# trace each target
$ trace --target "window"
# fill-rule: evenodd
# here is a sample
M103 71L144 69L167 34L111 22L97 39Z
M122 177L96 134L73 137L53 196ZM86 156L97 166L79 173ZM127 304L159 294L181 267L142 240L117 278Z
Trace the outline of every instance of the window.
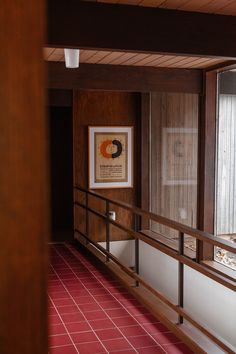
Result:
M216 180L215 225L215 234L220 237L229 241L236 242L236 71L231 70L218 74L218 104L216 156ZM214 254L215 260L233 269L236 269L236 256L229 252L216 246Z
M197 227L197 186L198 164L198 94L174 93L151 93L150 145L150 211L154 213L182 223L195 228ZM170 240L177 241L179 236L177 232L153 221L150 226L150 230ZM185 235L185 247L194 253L195 257L196 243L195 238Z

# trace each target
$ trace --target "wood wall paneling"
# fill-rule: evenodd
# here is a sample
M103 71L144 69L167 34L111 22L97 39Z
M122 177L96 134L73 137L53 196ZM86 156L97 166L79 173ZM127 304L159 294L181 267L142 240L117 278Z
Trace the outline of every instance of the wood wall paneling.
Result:
M48 0L48 37L46 45L50 47L68 47L108 50L176 54L176 53L183 54L203 56L212 56L230 58L236 58L236 47L233 45L236 31L236 18L232 16L216 15L145 7L110 4L106 4L86 1L66 1ZM94 24L88 27L88 23ZM200 30L196 31L199 26L200 23ZM71 24L64 26L63 24Z
M150 93L143 93L141 99L142 104L141 109L142 114L141 115L141 208L145 210L149 211L150 197L150 156L149 152L150 140L149 138L150 134L150 121L151 97ZM142 218L142 223L141 225L142 229L149 229L149 221Z
M1 110L0 129L1 133L0 144L0 159L1 163L0 182L0 228L1 232L0 267L0 353L5 354L21 353L28 354L48 354L47 341L47 271L48 257L47 246L49 231L49 206L48 189L49 185L48 166L48 142L47 123L45 114L44 71L42 52L44 39L45 5L43 0L33 1L15 1L1 0L0 21L1 25L0 40L2 51L0 57L1 76L0 87L0 98Z
M134 187L126 189L107 189L98 191L108 197L124 201L133 205L139 205L140 185L140 152L139 148L140 134L140 95L132 93L81 91L75 91L74 94L74 179L74 185L79 185L86 188L88 187L88 126L97 126L101 125L108 126L118 126L123 125L134 126L134 145L135 149L134 168ZM99 241L105 241L105 228L104 221L100 220L89 212L90 237L94 240ZM131 216L124 210L111 206L111 210L117 211L117 220L129 226L134 225ZM79 228L81 231L85 230L85 212L78 207L75 207L74 216L75 214L75 227ZM111 225L111 236L113 240L127 239L129 237L121 231ZM89 197L89 205L105 213L105 203L95 199L94 197ZM84 199L75 192L75 200L80 199Z

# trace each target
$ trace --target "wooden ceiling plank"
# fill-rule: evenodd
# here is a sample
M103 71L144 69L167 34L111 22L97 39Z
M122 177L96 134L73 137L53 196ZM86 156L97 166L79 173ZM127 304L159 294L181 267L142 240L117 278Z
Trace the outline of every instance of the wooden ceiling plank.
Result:
M140 54L136 53L124 53L123 56L113 60L111 64L114 65L122 65L128 61L133 59L133 58L138 56Z
M150 66L159 66L159 65L164 63L171 59L175 58L175 56L163 55L165 56L161 56L160 58L155 59L147 64L145 65Z
M103 59L106 56L111 52L105 51L97 51L94 55L85 60L86 63L92 63L90 64L94 63L95 64L99 62L99 60Z
M212 0L207 4L203 6L202 6L200 10L204 12L211 13L220 13L220 10L226 6L231 4L236 1L234 0Z
M138 5L140 1L141 0L118 0L119 5L120 4L133 5Z
M135 63L134 66L145 66L149 64L149 63L154 61L154 60L159 58L164 56L162 55L154 55L150 54L149 56L140 61Z
M168 66L172 64L174 65L180 61L186 59L186 57L180 56L175 56L169 57L169 60L168 58L166 55L166 59L162 61L160 61L156 64L160 65L158 64L164 64L164 66L170 67Z
M211 1L209 0L190 0L186 2L184 2L186 3L178 7L179 10L192 11L200 11L201 7L208 4Z
M55 55L59 56L60 55L64 55L64 49L60 48L56 48L54 52Z
M86 60L87 60L96 54L98 52L95 50L83 50L82 52L81 50L80 57L80 62L86 62Z
M150 7L157 7L161 5L164 1L165 0L142 0L139 2L139 6Z
M190 63L192 64L188 64L184 67L189 68L200 68L207 64L207 63L211 64L215 63L211 60L213 59L207 58L201 58L203 59L199 59L194 62Z
M188 67L191 68L191 65L190 64L194 62L197 62L195 61L201 58L195 57L187 57L187 58L182 60L177 63L176 62L176 66L172 65L174 66L170 65L170 67L186 68Z
M183 3L186 3L186 0L168 0L164 1L162 4L161 3L159 7L162 8L177 9L181 6L185 4Z
M220 13L226 15L230 15L235 16L236 14L236 3L234 0L234 2L228 5L223 8L221 8Z
M96 63L101 64L109 64L114 60L119 58L123 56L125 54L122 52L110 52L108 55L101 59Z
M43 54L45 59L47 59L54 50L56 48L50 48L47 47L43 48Z
M147 54L136 54L131 58L129 59L124 62L121 63L121 65L136 65L134 64L138 65L139 63L140 62L145 59L149 57L151 55Z

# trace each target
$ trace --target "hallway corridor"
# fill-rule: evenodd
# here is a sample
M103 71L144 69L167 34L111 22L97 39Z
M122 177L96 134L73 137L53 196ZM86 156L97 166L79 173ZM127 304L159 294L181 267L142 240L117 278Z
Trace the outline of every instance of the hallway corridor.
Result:
M49 338L50 354L74 354L117 353L164 354L188 354L193 353L184 344L161 323L156 319L123 287L106 271L86 255L67 244L51 244L51 262L49 276Z

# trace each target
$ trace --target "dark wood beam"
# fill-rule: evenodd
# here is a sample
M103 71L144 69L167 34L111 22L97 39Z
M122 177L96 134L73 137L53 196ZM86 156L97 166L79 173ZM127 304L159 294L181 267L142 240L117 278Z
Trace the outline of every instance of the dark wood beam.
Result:
M87 2L75 0L48 0L48 36L47 45L53 47L71 47L86 48L158 53L159 52L231 58L236 58L236 47L234 44L236 36L236 17L232 16L186 12L182 11L113 4L105 4L93 2Z
M202 89L202 70L184 69L156 68L145 67L105 65L93 64L81 64L78 69L66 69L64 63L58 62L48 62L48 87L54 89L80 89L103 90L111 90L135 92L148 92L152 91L171 92L179 92L200 93Z

